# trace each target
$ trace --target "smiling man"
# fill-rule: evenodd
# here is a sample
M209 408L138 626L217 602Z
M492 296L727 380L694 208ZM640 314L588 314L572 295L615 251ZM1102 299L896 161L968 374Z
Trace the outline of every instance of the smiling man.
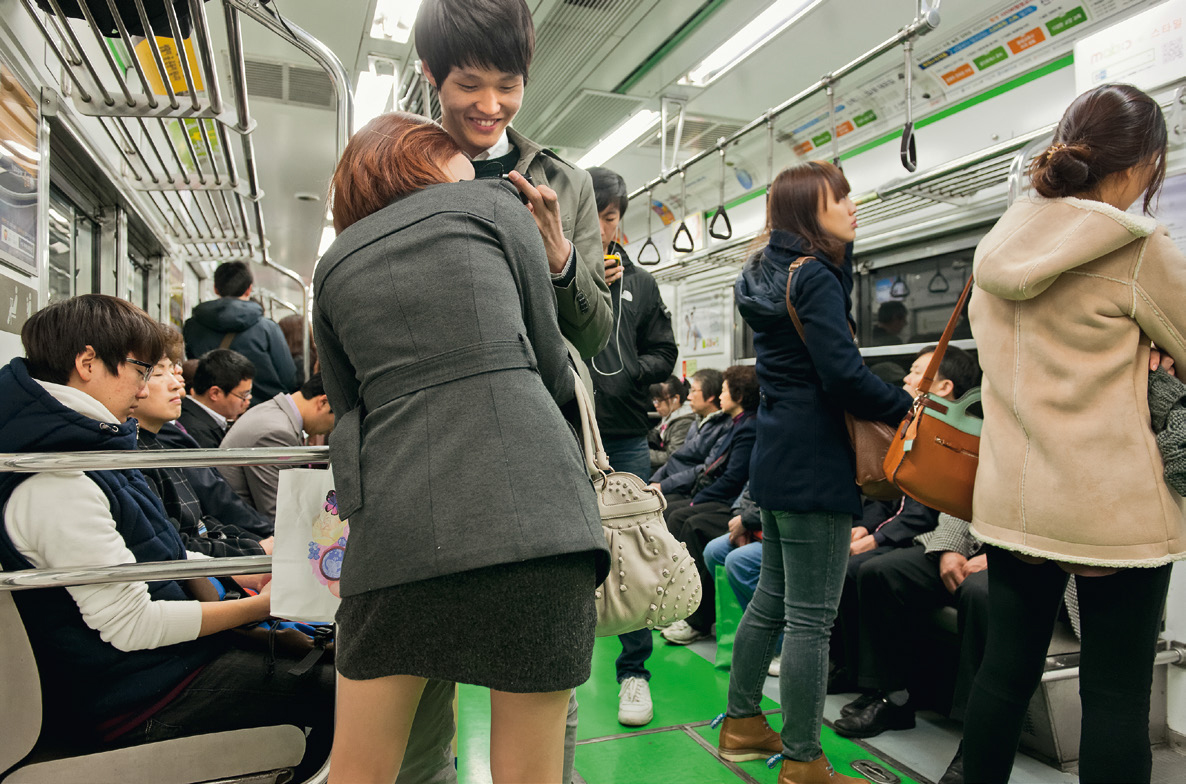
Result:
M531 14L524 0L424 0L417 14L414 35L426 77L437 90L442 113L441 124L473 160L478 177L506 175L526 199L542 237L554 283L561 332L582 359L593 357L605 346L611 329L612 313L608 287L603 278L600 228L590 175L509 127L522 103L536 38Z

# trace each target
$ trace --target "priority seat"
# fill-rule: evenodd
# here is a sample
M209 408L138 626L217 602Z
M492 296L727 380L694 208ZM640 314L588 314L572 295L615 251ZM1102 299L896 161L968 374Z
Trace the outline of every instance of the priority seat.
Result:
M0 690L0 784L196 784L214 781L258 784L287 782L305 753L304 731L292 725L269 726L200 735L92 753L74 754L40 750L30 755L41 733L42 701L37 665L27 635L10 592L0 590Z

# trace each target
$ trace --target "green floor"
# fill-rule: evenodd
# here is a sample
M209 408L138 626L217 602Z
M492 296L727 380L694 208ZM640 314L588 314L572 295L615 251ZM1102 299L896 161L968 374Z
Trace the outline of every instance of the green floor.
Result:
M718 733L707 724L725 708L729 673L714 668L709 662L685 647L667 645L656 633L654 653L647 664L652 673L651 688L655 718L645 727L629 728L617 723L617 686L613 661L622 649L616 638L603 638L596 641L591 680L576 690L580 709L576 771L589 784L713 784L717 782L755 782L775 784L779 771L767 769L761 760L734 765L722 762L714 753ZM463 685L460 691L458 752L460 781L464 784L487 784L490 780L488 765L489 701L487 690ZM848 763L860 759L871 760L896 773L904 784L917 782L870 751L840 737L825 726L822 739L825 751L839 772L853 774ZM776 712L769 717L776 730L781 726L781 717ZM777 704L765 697L762 708L776 711Z

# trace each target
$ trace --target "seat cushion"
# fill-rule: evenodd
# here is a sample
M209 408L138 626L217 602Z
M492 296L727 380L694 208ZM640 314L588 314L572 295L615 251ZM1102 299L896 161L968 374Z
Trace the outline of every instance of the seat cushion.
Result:
M234 777L256 772L294 767L300 762L305 750L305 732L292 725L273 726L207 734L135 746L79 756L37 761L17 768L3 779L3 784L69 784L73 782L86 782L90 784L190 784Z

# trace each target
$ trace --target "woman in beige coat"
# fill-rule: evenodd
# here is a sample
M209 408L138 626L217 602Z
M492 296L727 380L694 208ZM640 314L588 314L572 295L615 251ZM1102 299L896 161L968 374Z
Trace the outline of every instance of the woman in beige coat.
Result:
M1150 781L1148 719L1153 657L1173 560L1184 557L1182 500L1165 486L1161 457L1151 430L1147 394L1151 342L1168 357L1186 364L1186 260L1154 220L1124 212L1143 194L1146 213L1164 178L1167 134L1160 106L1134 87L1107 84L1078 97L1063 116L1051 147L1035 160L1030 176L1041 199L1017 201L979 244L973 265L977 284L969 314L983 369L984 425L974 499L973 532L989 544L990 626L986 653L968 705L963 749L967 782L1007 782L1026 707L1041 677L1045 653L1069 572L1076 576L1082 623L1080 781Z

